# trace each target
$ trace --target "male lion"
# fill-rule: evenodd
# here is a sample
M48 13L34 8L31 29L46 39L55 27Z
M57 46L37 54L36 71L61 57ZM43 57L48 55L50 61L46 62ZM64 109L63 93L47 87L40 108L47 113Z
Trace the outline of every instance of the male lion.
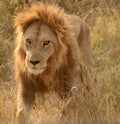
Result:
M56 91L61 98L65 98L68 94L72 87L75 86L78 81L77 77L79 77L80 65L83 64L89 67L90 63L90 51L89 30L87 24L81 20L78 16L70 15L66 14L63 9L55 5L39 4L31 7L29 11L20 13L16 16L15 20L16 34L17 34L16 39L16 45L14 53L15 63L15 70L16 80L19 84L19 88L17 100L18 105L17 106L17 117L20 124L28 124L28 114L30 109L34 102L35 98L35 93L39 91L42 95L47 92L51 91Z

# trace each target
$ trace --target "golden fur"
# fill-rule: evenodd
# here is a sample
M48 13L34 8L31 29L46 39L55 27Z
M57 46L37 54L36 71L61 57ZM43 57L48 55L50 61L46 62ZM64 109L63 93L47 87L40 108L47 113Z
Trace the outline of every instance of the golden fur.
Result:
M78 17L73 15L69 15L65 13L63 9L55 5L40 4L30 8L29 12L23 12L18 14L15 19L16 35L17 33L16 40L16 45L14 53L15 63L15 70L16 80L19 84L19 88L17 100L18 100L17 116L20 124L24 124L28 123L27 120L28 112L34 101L36 92L40 92L43 95L51 90L55 91L59 94L61 98L65 98L72 87L72 86L76 85L77 81L77 77L80 71L79 65L84 63L89 68L90 61L89 56L90 58L90 49L89 34L89 30L86 24ZM33 30L38 28L36 27L40 26L40 31L43 26L43 32L49 32L47 40L51 39L54 40L53 45L47 48L49 52L43 52L43 48L39 48L39 51L37 51L37 47L32 48L35 53L33 55L31 47L29 51L27 47L25 47L24 38L25 37L31 34L32 35L34 34ZM44 60L45 58L44 64L48 64L50 66L46 66L44 71L37 73L33 72L32 74L29 70L31 64L27 61L28 59L33 60L33 58L37 60L38 58ZM38 69L42 68L42 62L36 65ZM43 41L37 40L41 42L33 42L34 44L37 43L37 46L41 45ZM41 36L40 32L39 34L35 35L36 37ZM53 34L53 38L51 38L52 36ZM44 57L49 56L46 58Z

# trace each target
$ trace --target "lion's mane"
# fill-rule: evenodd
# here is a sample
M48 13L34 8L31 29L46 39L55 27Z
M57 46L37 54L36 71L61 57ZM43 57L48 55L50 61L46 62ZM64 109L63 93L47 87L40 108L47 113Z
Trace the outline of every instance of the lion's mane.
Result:
M76 76L76 73L79 69L78 64L79 66L79 57L78 46L77 42L73 42L72 38L72 33L70 33L72 29L72 25L69 20L68 16L64 11L64 10L57 6L55 5L42 4L38 5L32 6L28 12L22 12L17 15L15 19L16 34L15 49L14 53L15 65L15 69L16 81L19 82L20 86L22 90L35 91L39 91L42 93L48 92L52 84L52 87L53 85L55 91L56 91L61 95L65 94L67 90L68 91L71 86L73 82L73 77ZM50 68L46 71L41 74L37 75L30 74L26 68L24 61L25 59L26 54L23 48L23 45L22 36L27 27L35 21L39 21L46 24L51 27L51 28L55 33L59 42L58 44L57 42L57 46L54 58L55 64L55 66L53 63L53 67Z

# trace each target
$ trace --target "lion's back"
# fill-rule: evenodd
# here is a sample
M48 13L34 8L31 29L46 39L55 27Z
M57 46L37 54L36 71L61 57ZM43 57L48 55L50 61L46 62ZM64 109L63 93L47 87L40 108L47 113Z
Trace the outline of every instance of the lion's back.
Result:
M82 56L83 61L88 68L89 68L90 64L91 66L90 53L91 53L90 46L89 32L89 28L87 24L83 21L82 20L81 18L75 15L69 15L69 17L68 15L69 19L71 22L73 26L72 34L73 34L75 41L77 41L77 42L79 49L79 54L83 55Z

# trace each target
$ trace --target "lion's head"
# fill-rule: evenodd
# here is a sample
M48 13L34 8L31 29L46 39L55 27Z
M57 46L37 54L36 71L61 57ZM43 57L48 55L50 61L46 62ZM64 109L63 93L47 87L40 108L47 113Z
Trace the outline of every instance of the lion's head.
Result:
M47 67L48 66L50 66L50 62L49 62L53 55L54 55L55 49L55 42L57 42L57 36L56 38L55 34L48 25L40 23L41 22L37 21L35 22L28 27L25 31L23 35L23 44L26 55L25 59L25 63L27 68L29 72L35 74L39 74L43 72Z
M70 35L69 31L71 27L69 22L68 19L67 14L64 13L64 10L56 6L52 6L41 4L39 6L35 6L31 8L31 11L19 13L15 18L15 22L17 37L16 43L15 58L17 61L17 63L21 63L21 67L17 67L17 68L21 68L21 70L26 70L32 74L33 74L37 75L42 73L51 67L52 69L53 70L59 68L62 64L63 62L65 65L67 50L68 49L70 42Z

